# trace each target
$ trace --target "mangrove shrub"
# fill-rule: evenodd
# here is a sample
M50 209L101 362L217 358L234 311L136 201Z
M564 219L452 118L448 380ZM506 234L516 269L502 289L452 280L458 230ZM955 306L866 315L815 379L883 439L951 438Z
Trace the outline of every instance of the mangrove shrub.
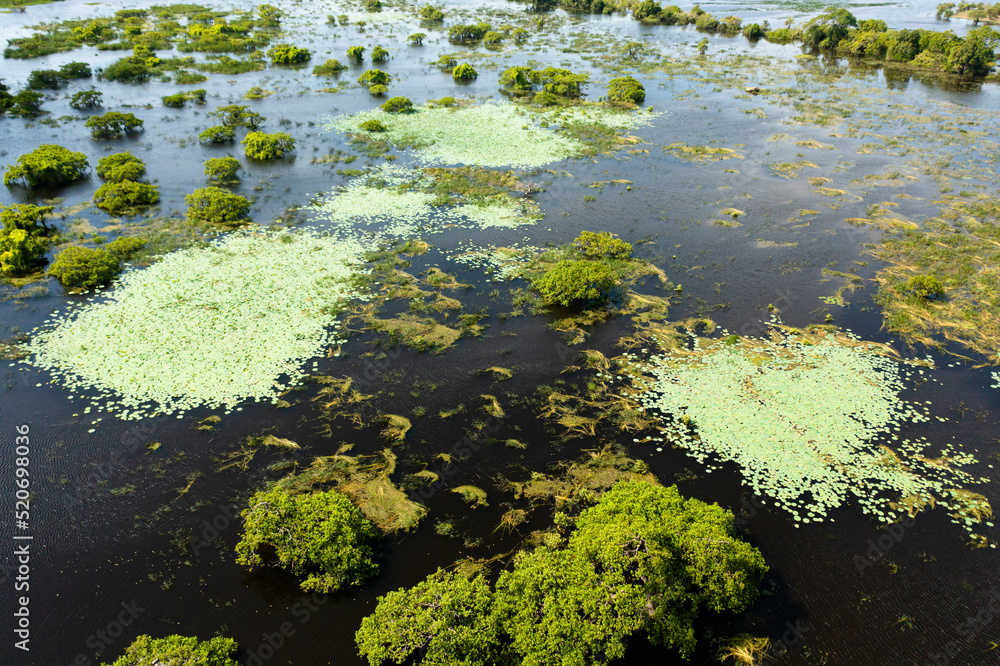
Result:
M367 87L370 87L374 85L386 85L390 82L390 77L386 72L376 69L367 69L359 78L357 82Z
M267 53L273 64L289 65L300 64L306 62L311 59L311 52L306 49L287 44L280 44L271 48Z
M637 80L630 76L612 78L608 85L606 99L612 102L617 102L638 104L644 101L645 97L645 91L643 85Z
M454 68L452 72L453 78L459 80L468 80L475 79L478 75L476 71L472 65L468 63L462 63Z
M413 110L413 102L404 96L398 96L391 98L381 105L382 110L388 113L407 113Z
M101 106L103 97L103 93L95 89L75 92L70 101L70 106L79 110L84 110L95 107Z
M121 269L120 261L111 253L105 249L101 248L74 246L62 250L57 256L47 272L72 290L87 290L107 284L117 276Z
M122 655L111 664L102 664L102 666L150 666L156 664L175 664L187 666L239 666L235 658L239 646L232 638L216 637L200 642L196 637L189 637L174 635L159 639L154 639L147 635L139 635Z
M256 131L248 134L242 142L246 157L258 160L267 160L281 158L287 152L294 150L295 140L288 134L283 132L267 133Z
M255 130L266 121L266 118L244 105L237 105L233 104L219 107L209 114L219 119L223 126L230 127L246 127L250 129Z
M381 46L375 46L372 51L371 55L371 59L377 62L381 62L385 61L389 59L389 52Z
M347 586L359 585L379 572L374 557L373 548L378 538L376 528L345 495L335 490L295 495L282 489L256 492L241 515L245 521L242 537L236 548L238 563L251 567L264 564L259 551L265 546L272 548L280 564L305 579L300 582L301 589L331 592Z
M584 230L573 242L573 246L577 253L587 258L604 258L624 260L631 257L633 249L631 244L619 238L615 238L608 232L596 233Z
M91 130L93 138L114 138L139 131L143 126L143 121L131 113L125 113L110 111L102 115L89 117L84 126Z
M187 211L188 219L195 222L202 222L225 226L236 226L247 222L249 218L250 202L244 197L230 193L217 187L199 188L184 198L188 206Z
M568 306L580 302L604 299L615 282L613 271L603 262L586 259L575 260L566 259L560 261L533 282L533 286L547 303Z
M93 200L95 205L100 209L111 214L132 214L159 201L158 188L154 185L127 180L117 182L109 182L102 186L95 192Z
M239 181L238 173L241 168L241 164L236 158L229 156L219 158L211 158L206 161L204 172L210 183L217 184L232 184Z
M342 64L336 59L329 59L321 65L315 66L312 73L316 76L332 76L348 68L347 66Z
M146 174L146 165L138 158L127 152L122 152L109 155L99 160L96 169L97 175L103 180L110 182L120 182L128 180L138 180Z
M235 132L233 128L224 125L210 127L199 134L199 140L211 143L221 143L233 141L235 137Z
M49 184L58 184L74 181L82 178L88 165L87 157L82 153L71 151L61 146L53 144L44 144L29 153L19 156L15 164L9 166L4 173L4 184L9 185L15 183L19 180L23 180L30 186Z
M352 46L347 49L346 54L347 58L357 63L363 62L364 54L364 50L365 50L363 46Z

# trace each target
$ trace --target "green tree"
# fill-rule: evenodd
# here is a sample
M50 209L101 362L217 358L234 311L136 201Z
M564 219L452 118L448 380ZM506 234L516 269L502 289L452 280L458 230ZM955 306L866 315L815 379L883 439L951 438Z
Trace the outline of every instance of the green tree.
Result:
M347 49L346 54L347 58L357 63L362 62L364 57L364 50L365 50L363 46L352 46Z
M442 21L445 17L444 12L437 8L429 4L425 4L419 11L418 14L420 18L426 21Z
M78 110L82 110L102 106L103 93L94 89L75 92L71 99L70 106Z
M41 93L29 90L22 90L12 97L6 108L7 113L14 116L25 117L32 117L43 113L42 104L44 97Z
M53 213L55 206L40 206L29 204L12 204L0 209L0 221L4 230L8 232L18 229L23 230L32 236L45 236L50 232L45 222L45 218Z
M423 40L428 36L425 33L419 32L409 35L407 38L410 43L417 46L421 46L423 44Z
M645 91L643 85L637 80L630 76L612 78L608 85L606 99L612 102L618 102L636 104L642 103L645 98Z
M82 178L88 165L87 157L82 153L75 152L54 144L43 144L31 152L20 156L15 164L8 167L4 175L4 183L9 185L22 179L30 186L71 182Z
M335 59L329 59L321 65L315 66L312 72L314 76L332 76L348 68Z
M146 165L138 158L127 152L122 152L109 155L99 160L96 169L97 175L103 180L110 182L121 182L127 180L135 181L143 177L146 172Z
M267 160L281 158L287 152L294 150L295 140L289 134L282 132L271 133L257 132L251 132L242 141L246 157L258 160Z
M147 635L140 635L126 650L124 655L115 660L110 666L152 666L158 664L184 666L239 666L235 658L239 645L232 639L221 637L215 637L201 642L195 637L187 637L175 635L160 639L154 639Z
M492 30L487 32L483 36L483 43L487 45L498 45L503 43L505 37L500 33Z
M358 79L358 83L368 87L375 85L387 85L391 78L386 72L376 69L367 69Z
M114 138L140 131L143 127L143 121L131 113L125 113L110 111L102 115L89 117L85 124L95 138Z
M258 17L259 15L258 25L265 27L276 27L280 25L280 19L284 16L284 12L276 6L268 4L262 4L257 7Z
M945 69L950 72L965 76L984 76L988 74L996 60L996 55L993 47L1000 38L1000 34L987 25L970 31L961 41L951 46L948 52Z
M311 59L311 52L306 49L287 44L280 44L271 48L267 54L273 64L289 65L300 64L306 62Z
M129 259L143 248L148 243L145 240L134 237L120 237L105 246L105 249L114 256L121 262L123 262Z
M385 61L389 59L389 52L381 46L375 46L372 51L371 56L372 61L377 62L381 62Z
M233 128L225 125L221 125L208 128L199 134L199 140L211 143L223 143L233 141L235 137L235 132Z
M249 221L250 202L244 197L236 195L216 187L199 188L184 198L188 206L187 214L188 220L226 226L237 226Z
M149 206L159 202L158 186L126 180L116 182L108 182L95 191L93 199L95 205L100 209L111 214L119 215L121 214L132 215Z
M404 96L398 96L391 98L381 105L382 110L388 113L410 113L413 109L413 102Z
M335 591L349 585L359 585L379 571L374 558L373 547L378 538L376 529L349 500L346 496L335 490L296 495L278 488L254 494L242 514L244 521L243 535L237 547L238 563L251 567L264 563L258 551L265 545L273 548L281 565L291 569L294 574L305 577L300 584L303 590Z
M631 257L633 249L631 244L618 238L614 238L610 232L604 232L596 233L584 230L573 242L574 251L587 258L606 258L624 260Z
M592 301L605 298L609 289L614 286L615 281L613 271L603 262L585 259L578 260L566 259L560 261L532 284L547 303L569 306L582 301Z
M5 226L0 232L0 275L16 275L28 272L41 263L45 253L45 244L36 236L23 229L16 228L9 230Z
M219 119L223 126L228 127L246 127L254 131L265 122L267 119L257 112L251 110L249 106L232 104L219 107L209 114Z
M389 661L400 664L415 654L422 655L421 663L432 664L498 665L508 661L501 652L503 643L493 611L493 597L488 581L478 576L470 580L459 574L440 570L412 588L390 592L379 599L375 611L364 619L355 637L360 654L373 666Z
M205 163L205 168L204 172L210 183L215 184L234 184L240 181L238 173L242 166L240 162L235 158L230 156L220 158L210 158Z
M751 23L744 26L742 30L743 36L749 40L756 41L764 38L766 31L759 23Z
M72 290L87 290L107 284L117 276L121 269L120 263L114 255L105 249L79 246L73 246L62 250L56 257L49 269L48 273Z
M60 77L64 79L75 79L90 78L92 75L92 71L89 65L84 62L71 62L65 64L60 67L59 72Z
M55 90L62 87L64 80L59 71L55 70L33 70L29 75L27 83L28 87L34 90L51 89Z
M477 78L478 74L472 65L468 63L462 63L454 68L452 72L453 78L457 80L469 80Z

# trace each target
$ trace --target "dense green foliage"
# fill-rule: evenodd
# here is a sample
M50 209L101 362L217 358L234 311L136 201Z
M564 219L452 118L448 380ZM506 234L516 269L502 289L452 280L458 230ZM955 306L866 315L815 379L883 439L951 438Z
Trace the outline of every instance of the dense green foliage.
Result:
M504 36L500 33L492 30L489 30L483 37L483 43L487 45L497 45L501 44L504 40Z
M311 59L311 52L306 49L287 44L280 44L271 48L267 54L273 64L291 65L304 63Z
M120 261L107 249L90 247L74 246L62 250L56 257L49 269L48 273L73 290L87 290L104 285L113 280L121 270Z
M236 226L249 221L250 202L244 197L236 195L216 187L199 188L184 198L188 206L187 214L188 220L203 222L225 226Z
M375 85L386 85L390 82L390 77L386 72L376 69L367 69L358 79L358 83L368 87Z
M389 59L389 52L381 46L375 46L372 51L371 56L372 61L381 62L385 61Z
M166 96L162 97L163 105L174 108L180 108L184 107L187 101L192 101L198 104L206 104L207 91L203 88Z
M246 157L258 160L267 160L281 158L287 152L294 150L295 140L288 134L283 132L267 133L256 131L248 134L242 142Z
M39 206L31 204L12 204L0 209L0 221L4 230L8 232L18 229L23 230L33 236L43 236L48 234L48 228L44 221L46 216L52 215L55 206Z
M347 66L342 64L336 59L328 59L327 61L320 65L314 67L312 73L316 76L332 76L348 68Z
M264 545L273 548L281 565L291 569L294 574L305 577L301 583L302 589L329 592L353 585L359 585L379 572L372 549L378 538L377 530L350 501L346 496L335 490L297 495L278 488L257 493L248 501L248 506L242 513L244 528L242 537L236 548L239 563L251 567L263 564L259 551Z
M144 122L131 113L123 113L115 111L109 111L102 115L89 117L84 125L91 130L92 137L99 138L115 138L142 130Z
M475 24L457 24L448 28L448 36L449 40L460 43L467 42L472 42L482 40L491 29L490 23L480 22Z
M901 290L919 300L935 300L942 299L945 295L945 289L942 283L937 277L930 275L916 275L911 277L902 285Z
M410 43L417 46L421 46L423 44L423 40L427 37L426 33L419 32L409 35L407 38Z
M573 242L574 249L581 255L587 258L602 258L627 259L631 257L633 249L631 244L618 238L614 238L610 232L603 232L597 233L584 230Z
M606 99L612 102L620 102L638 104L644 101L645 97L645 91L643 85L637 80L630 76L612 78L608 85Z
M759 584L767 568L759 551L734 536L733 515L719 506L681 497L675 487L665 488L642 481L616 483L594 506L581 512L566 542L559 539L533 551L518 553L510 570L502 572L492 594L484 578L467 579L458 574L439 571L415 587L386 594L355 635L360 653L374 666L389 660L398 664L418 654L426 664L562 666L568 664L601 666L623 656L630 635L643 634L654 644L672 647L687 659L696 647L694 623L702 609L714 612L741 612L756 602ZM557 524L572 525L572 518L564 515Z
M88 165L87 157L82 153L75 152L54 144L43 144L31 152L18 157L17 162L6 169L3 182L8 185L23 180L30 186L70 182L82 178Z
M223 126L232 128L237 127L246 127L252 130L255 130L266 121L266 118L244 105L222 105L209 114L219 119Z
M369 87L369 93L375 96L380 96L384 94L388 91L388 86L377 84Z
M499 83L517 93L526 93L539 90L562 97L571 98L577 98L582 95L581 86L587 83L590 75L585 73L578 74L569 70L551 67L547 67L541 70L536 70L527 66L516 66L508 69L501 75Z
M370 132L383 132L387 129L384 124L377 120L373 119L370 119L365 121L360 124L360 129Z
M154 639L147 635L140 635L126 650L124 655L120 657L111 664L102 664L102 666L152 666L158 664L165 666L169 665L184 666L238 666L235 656L239 646L232 638L216 637L200 642L196 637L173 635L160 639Z
M147 241L136 237L120 237L103 247L120 261L123 262L130 258L147 244Z
M29 75L27 83L28 87L34 90L49 89L58 89L62 87L63 79L57 70L33 70Z
M347 49L346 54L347 58L357 63L363 62L364 54L364 50L365 50L363 46L352 46Z
M547 303L569 306L582 301L592 301L604 298L615 282L612 270L603 262L586 259L564 259L548 270L537 280L532 283Z
M46 236L49 230L44 221L45 216L50 215L54 209L53 205L41 207L29 204L13 204L0 210L0 221L3 225L0 229L0 275L16 275L29 272L41 263L47 246Z
M93 89L75 92L70 101L70 106L78 110L82 110L102 106L103 93L95 89Z
M154 69L160 62L148 47L142 46L136 46L133 50L133 55L119 59L100 72L101 78L111 81L118 81L128 83L140 83L149 79L154 74Z
M400 96L395 97L391 98L381 105L382 110L388 113L407 113L413 110L413 102L406 97Z
M100 209L111 214L132 214L159 201L158 188L154 185L127 180L115 182L108 182L95 191L93 200L95 205Z
M468 80L475 79L478 75L476 71L472 65L468 63L462 63L454 68L452 72L453 78L459 80Z
M239 177L238 172L242 167L239 161L234 157L229 156L220 158L210 158L205 163L205 168L204 172L210 183L217 184L232 184L239 181Z
M445 18L444 12L437 8L436 8L429 4L425 4L418 12L418 16L422 19L428 21L439 21Z
M233 128L225 125L221 125L208 128L199 134L199 140L214 143L223 143L233 141L235 137L235 132Z
M110 182L121 182L127 180L138 180L146 174L146 165L138 158L127 152L110 154L100 159L96 168L97 175L103 180Z

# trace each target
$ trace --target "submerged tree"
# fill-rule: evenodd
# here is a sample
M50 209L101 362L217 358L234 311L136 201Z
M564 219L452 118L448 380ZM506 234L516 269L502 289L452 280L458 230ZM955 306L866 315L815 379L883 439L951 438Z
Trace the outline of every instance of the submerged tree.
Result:
M295 144L295 139L285 132L266 133L257 131L249 133L243 141L246 157L258 160L264 160L277 159L283 157L285 153L294 150Z
M87 157L82 153L71 151L61 146L53 144L44 144L29 153L19 156L15 164L8 167L4 175L4 183L9 185L21 180L33 187L38 185L57 184L74 181L82 178L88 165Z
M225 226L236 226L249 221L250 202L244 197L236 195L216 187L199 188L191 194L186 196L185 200L188 205L187 216L189 220Z

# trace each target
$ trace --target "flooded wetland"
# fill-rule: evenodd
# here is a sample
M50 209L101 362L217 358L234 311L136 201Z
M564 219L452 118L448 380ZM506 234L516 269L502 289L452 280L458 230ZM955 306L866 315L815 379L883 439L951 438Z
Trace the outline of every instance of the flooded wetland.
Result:
M168 5L0 0L0 33L6 41L0 76L0 361L3 365L0 460L7 514L1 548L2 664L301 664L876 664L995 664L1000 652L1000 556L992 506L1000 500L1000 177L997 4L724 2L679 7L633 0L250 2Z

